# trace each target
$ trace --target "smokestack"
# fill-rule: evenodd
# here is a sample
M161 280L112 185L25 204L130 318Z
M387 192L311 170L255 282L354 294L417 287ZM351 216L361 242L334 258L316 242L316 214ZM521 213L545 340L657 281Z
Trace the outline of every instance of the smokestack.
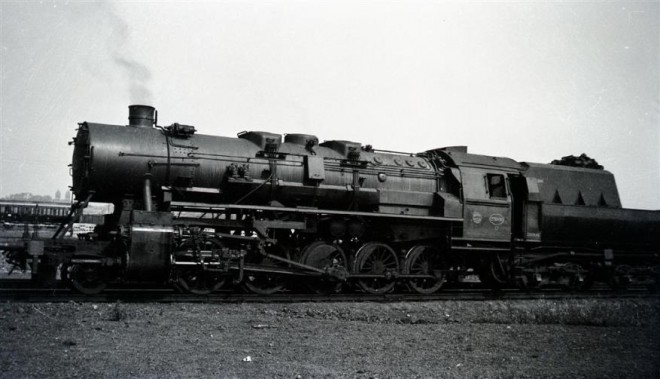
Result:
M143 105L129 105L129 126L151 128L156 123L155 116L155 108L151 106Z

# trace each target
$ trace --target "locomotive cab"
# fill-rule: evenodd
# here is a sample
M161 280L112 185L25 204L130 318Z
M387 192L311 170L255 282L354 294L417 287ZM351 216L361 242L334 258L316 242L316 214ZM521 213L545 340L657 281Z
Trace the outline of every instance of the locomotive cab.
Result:
M510 159L471 154L453 149L439 149L445 159L457 169L462 184L463 220L462 235L455 239L464 241L473 240L496 243L510 243L512 231L515 230L514 219L515 212L513 206L523 204L515 201L521 194L516 193L512 190L520 190L518 186L512 188L510 178L515 177L520 174L520 164Z

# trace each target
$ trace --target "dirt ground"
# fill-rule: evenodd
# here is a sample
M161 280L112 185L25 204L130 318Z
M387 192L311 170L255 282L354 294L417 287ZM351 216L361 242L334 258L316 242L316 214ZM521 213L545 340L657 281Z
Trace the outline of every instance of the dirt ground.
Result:
M660 378L660 304L656 299L642 300L565 300L405 303L186 304L0 303L0 377L109 378L231 377L246 378L310 378L314 377L377 378L419 378L424 377L467 378L568 378Z

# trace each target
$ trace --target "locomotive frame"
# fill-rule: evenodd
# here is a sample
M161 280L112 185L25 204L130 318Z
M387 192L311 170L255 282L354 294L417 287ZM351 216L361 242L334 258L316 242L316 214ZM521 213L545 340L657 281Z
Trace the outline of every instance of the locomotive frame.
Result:
M493 288L510 285L529 288L555 284L572 290L588 288L595 280L605 281L618 288L637 282L653 287L658 284L660 244L660 212L622 209L613 175L605 170L517 162L507 158L469 154L466 147L448 147L415 154L381 151L351 141L327 141L320 144L315 136L298 134L280 135L264 132L243 132L235 139L197 135L194 127L176 123L167 127L158 126L152 106L130 106L129 126L82 123L73 142L73 190L77 200L54 238L4 242L1 246L10 261L24 268L31 265L34 280L52 286L59 266L62 278L78 291L90 294L100 292L112 280L164 282L196 294L207 294L231 282L255 293L270 294L283 289L287 278L318 292L339 292L347 282L368 293L381 294L394 290L400 282L414 292L426 294L439 290L446 281L457 281L466 275L478 274L482 282ZM77 241L61 239L91 200L114 203L115 209L96 230Z

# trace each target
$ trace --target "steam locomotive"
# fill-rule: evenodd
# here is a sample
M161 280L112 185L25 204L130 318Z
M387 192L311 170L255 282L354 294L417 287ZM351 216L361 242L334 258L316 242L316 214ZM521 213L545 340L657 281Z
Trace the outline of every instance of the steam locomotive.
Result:
M345 140L320 141L316 136L304 134L283 135L258 131L242 132L235 138L200 135L194 126L176 123L158 127L156 110L151 106L129 105L129 125L112 125L82 122L73 141L72 190L77 200L53 239L12 241L1 244L10 262L25 267L31 265L34 280L51 284L59 268L63 280L82 293L92 294L103 290L112 281L169 283L194 294L207 294L229 284L238 285L252 292L269 295L295 283L319 292L337 292L348 286L375 294L404 289L424 294L436 292L446 283L477 275L489 287L515 286L529 288L553 285L575 290L588 288L596 279L618 288L634 283L657 285L660 271L660 211L622 209L613 174L601 169L519 162L507 158L470 154L464 146L445 147L414 154L382 150ZM90 201L114 203L114 210L95 231L78 240L62 238Z

